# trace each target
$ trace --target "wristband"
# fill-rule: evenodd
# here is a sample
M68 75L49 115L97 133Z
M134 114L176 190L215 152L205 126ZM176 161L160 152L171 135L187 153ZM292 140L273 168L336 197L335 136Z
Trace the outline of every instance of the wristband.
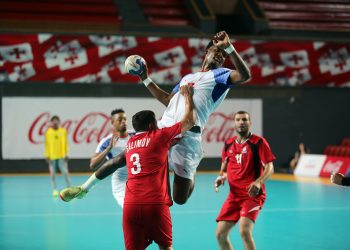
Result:
M152 81L153 80L149 77L147 77L144 81L143 79L143 84L147 87Z
M226 48L223 50L228 54L230 54L235 50L232 44L231 44Z

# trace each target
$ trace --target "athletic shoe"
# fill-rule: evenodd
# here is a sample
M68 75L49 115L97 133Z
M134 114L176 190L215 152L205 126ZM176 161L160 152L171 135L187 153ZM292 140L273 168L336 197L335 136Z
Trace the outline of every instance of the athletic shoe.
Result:
M55 198L59 196L59 191L56 189L54 189L52 195L54 196L52 197L56 197Z
M82 187L80 186L77 186L73 187L69 187L62 190L59 195L62 200L68 202L76 198L78 199L82 199L87 193L87 191L82 189Z

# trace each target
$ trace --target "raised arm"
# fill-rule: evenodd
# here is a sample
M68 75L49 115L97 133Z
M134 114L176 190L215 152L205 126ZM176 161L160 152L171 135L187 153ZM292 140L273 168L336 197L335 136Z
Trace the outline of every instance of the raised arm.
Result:
M154 97L159 101L167 107L174 93L168 93L160 88L159 87L159 86L150 79L148 73L148 68L146 62L144 66L145 68L144 70L140 76L141 79L145 85Z
M94 170L100 166L106 159L106 157L110 151L113 147L115 143L118 138L118 135L113 134L113 135L108 146L101 152L97 153L95 153L93 157L91 157L90 161L90 165L89 166L91 170Z
M107 161L95 172L95 176L100 180L102 180L117 170L118 168L123 167L126 165L125 150L123 152L111 159Z
M185 98L185 113L183 119L181 120L182 126L181 133L183 134L194 126L196 118L196 114L194 105L193 100L193 87L186 85L182 86L181 85L180 92Z
M214 40L213 41L214 45L225 51L229 56L232 60L236 70L232 70L230 77L232 83L237 84L243 83L249 80L250 80L251 76L250 70L241 57L235 49L233 45L231 43L229 37L225 31L220 31L214 36Z

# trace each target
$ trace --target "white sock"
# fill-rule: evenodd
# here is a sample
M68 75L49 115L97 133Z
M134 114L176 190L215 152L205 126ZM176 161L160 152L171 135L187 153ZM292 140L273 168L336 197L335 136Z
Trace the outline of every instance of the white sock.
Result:
M94 172L85 183L80 187L84 188L82 189L88 191L97 184L100 181L96 176Z

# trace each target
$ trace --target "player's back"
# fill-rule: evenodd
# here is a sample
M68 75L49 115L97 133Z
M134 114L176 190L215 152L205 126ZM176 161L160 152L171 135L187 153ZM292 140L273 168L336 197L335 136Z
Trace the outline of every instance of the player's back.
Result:
M228 92L230 85L227 81L230 74L231 70L224 68L218 68L210 71L193 73L194 74L189 74L182 78L178 86L174 90L178 92L173 97L164 113L159 125L162 127L181 121L185 112L185 99L179 92L179 87L185 85L192 85L194 89L193 99L197 115L196 125L203 127L207 122L210 115L219 105L224 99Z
M149 132L143 132L135 134L128 142L126 148L126 157L128 172L128 179L126 189L125 204L164 204L171 205L172 203L169 193L170 191L169 186L167 162L167 153L173 138L181 132L181 124L177 123L176 125L169 128L159 129Z

